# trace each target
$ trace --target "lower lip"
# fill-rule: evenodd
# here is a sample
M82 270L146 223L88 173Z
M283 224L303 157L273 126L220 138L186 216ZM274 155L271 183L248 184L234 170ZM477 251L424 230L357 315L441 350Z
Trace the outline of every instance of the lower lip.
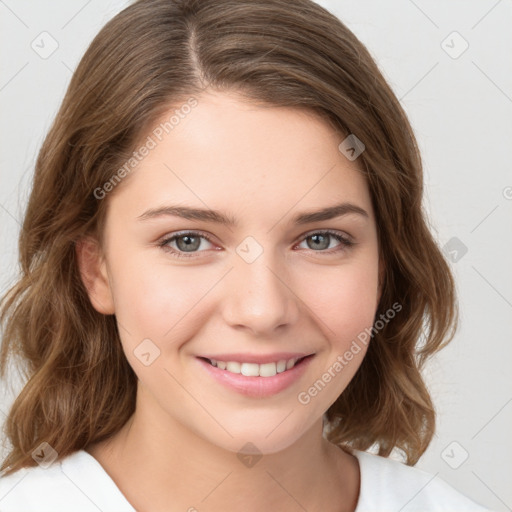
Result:
M286 389L299 379L304 373L313 357L312 355L305 358L291 369L277 374L271 377L263 377L245 376L241 374L236 374L219 368L212 365L203 359L197 358L206 371L219 382L226 387L239 393L250 397L261 398L272 396Z

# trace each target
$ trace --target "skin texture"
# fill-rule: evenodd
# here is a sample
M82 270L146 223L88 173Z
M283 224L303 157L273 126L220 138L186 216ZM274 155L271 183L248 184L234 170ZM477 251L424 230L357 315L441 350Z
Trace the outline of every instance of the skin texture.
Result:
M103 314L116 314L125 355L139 379L136 412L120 432L107 441L87 447L138 511L228 510L249 512L265 510L354 511L359 493L359 468L356 458L322 438L322 415L344 390L364 358L365 347L305 406L296 399L327 371L361 331L372 326L380 295L378 237L368 186L355 161L349 161L337 148L345 136L336 132L325 121L304 110L258 106L235 94L204 92L198 99L198 105L144 158L127 178L109 196L103 248L86 238L78 251L81 273L93 306ZM225 353L269 354L280 351L315 353L304 375L288 388L269 398L251 398L222 387L202 368L196 356ZM138 219L145 211L170 205L216 209L238 220L235 227L165 215L145 220ZM356 214L299 225L291 223L294 215L348 201L366 210L368 217ZM211 236L187 253L182 239L167 243L167 250L157 242L182 230L196 230ZM133 353L143 339L150 339L161 353L148 367ZM246 237L253 237L263 252L250 264L236 252ZM249 441L264 455L251 468L242 463L236 453ZM308 237L326 229L334 230L356 242L349 248L331 236L316 242ZM172 249L193 255L180 258L173 256Z

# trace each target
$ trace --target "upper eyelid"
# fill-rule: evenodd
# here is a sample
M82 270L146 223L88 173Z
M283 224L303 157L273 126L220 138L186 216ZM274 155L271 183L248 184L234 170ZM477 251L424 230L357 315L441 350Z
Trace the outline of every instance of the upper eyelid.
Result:
M182 231L174 232L163 236L158 240L161 242L169 241L188 235L200 236L213 243L213 236L205 232L194 230L186 230Z

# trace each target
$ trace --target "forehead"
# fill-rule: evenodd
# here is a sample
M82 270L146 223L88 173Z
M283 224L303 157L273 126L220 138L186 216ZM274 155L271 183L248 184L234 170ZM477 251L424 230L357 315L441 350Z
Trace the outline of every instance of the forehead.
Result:
M278 209L281 213L294 208L322 206L342 200L358 201L363 208L371 211L371 203L365 177L361 172L356 161L350 161L339 151L338 146L346 136L339 133L324 119L313 112L301 109L259 105L233 94L209 93L198 97L194 107L180 110L179 104L169 109L141 139L152 147L139 162L119 191L112 197L113 203L123 203L132 210L158 206L179 202L215 209L263 216L268 211L274 218Z

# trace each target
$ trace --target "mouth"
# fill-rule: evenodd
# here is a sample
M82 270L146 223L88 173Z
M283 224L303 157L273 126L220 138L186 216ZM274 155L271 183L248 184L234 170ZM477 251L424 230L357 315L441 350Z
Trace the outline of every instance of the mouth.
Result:
M216 382L225 388L251 398L267 398L278 394L293 386L299 381L306 371L315 354L306 355L302 354L283 353L266 356L245 355L241 354L221 355L222 359L216 359L212 357L196 357L200 367ZM233 362L235 358L240 360Z
M306 359L310 358L315 354L311 354L306 356L279 359L261 364L253 362L225 361L204 357L198 358L221 370L235 374L240 374L247 377L261 377L265 378L272 377L278 374L284 373L303 363Z

